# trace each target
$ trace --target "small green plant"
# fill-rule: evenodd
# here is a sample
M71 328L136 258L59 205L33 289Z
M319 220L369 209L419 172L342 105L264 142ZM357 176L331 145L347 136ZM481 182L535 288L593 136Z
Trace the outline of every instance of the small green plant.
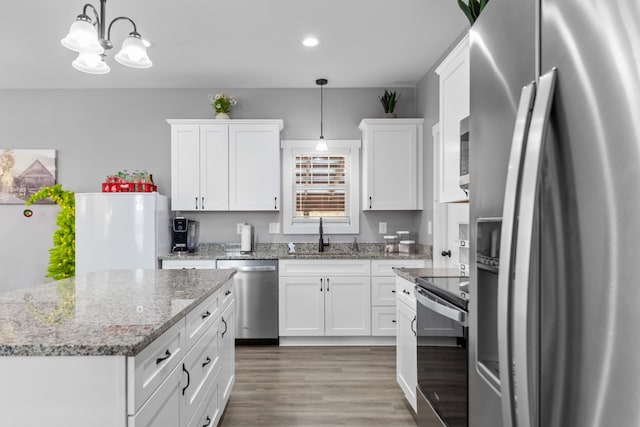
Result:
M464 0L457 0L460 9L464 12L472 26L486 5L488 4L489 0L466 0L467 2L466 4Z
M56 221L58 228L54 233L53 238L54 247L49 250L50 256L47 277L57 280L75 276L75 196L74 192L63 190L60 184L49 187L44 187L34 194L27 200L26 205L28 206L40 200L49 198L61 208L57 216Z
M395 107L399 98L395 91L391 92L385 89L384 96L378 97L383 107L385 113L389 114L394 112Z
M216 113L229 113L232 109L237 103L236 99L230 96L223 93L221 93L214 96L210 95L209 94L209 98Z

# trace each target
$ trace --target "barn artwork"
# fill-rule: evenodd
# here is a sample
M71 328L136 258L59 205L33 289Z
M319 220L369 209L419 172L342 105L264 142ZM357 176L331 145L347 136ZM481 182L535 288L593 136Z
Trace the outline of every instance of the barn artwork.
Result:
M0 204L23 204L33 194L43 187L53 186L56 182L56 152L52 149L0 149ZM45 203L52 203L49 199L45 201Z

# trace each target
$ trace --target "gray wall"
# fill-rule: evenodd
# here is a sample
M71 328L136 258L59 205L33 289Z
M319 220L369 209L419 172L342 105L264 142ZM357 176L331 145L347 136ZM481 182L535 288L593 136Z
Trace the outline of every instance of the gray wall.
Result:
M77 192L96 192L107 175L123 170L144 169L152 173L160 193L170 195L170 128L165 120L169 118L205 119L214 117L208 95L223 91L236 97L239 101L231 116L237 119L279 118L285 121L281 139L316 139L320 132L320 103L319 89L192 89L0 90L0 148L56 148L58 179L65 189ZM382 109L377 98L385 88L337 89L324 88L324 135L326 139L361 139L358 125L362 118L382 117ZM201 242L239 241L235 226L239 221L254 224L258 242L314 241L315 236L296 236L268 233L268 223L279 222L279 214L235 212L231 213L187 213L191 217L201 221ZM382 235L378 233L378 221L387 222L388 232L409 229L420 242L426 241L422 231L425 215L419 212L361 212L361 232L357 237L359 241L382 241ZM424 100L416 103L416 91L412 88L395 88L401 96L397 111L398 117L437 117L437 94L431 95L431 84L424 88L422 81L418 92ZM426 187L425 208L430 209L430 159L425 165ZM425 160L430 156L431 124L425 122ZM351 241L354 236L329 236L334 241ZM436 102L435 116L431 105Z

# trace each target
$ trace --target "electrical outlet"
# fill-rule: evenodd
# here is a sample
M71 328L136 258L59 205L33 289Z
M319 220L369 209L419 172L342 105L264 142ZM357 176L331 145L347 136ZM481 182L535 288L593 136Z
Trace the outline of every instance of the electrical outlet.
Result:
M272 234L276 234L280 233L280 223L269 223L269 233Z
M242 230L243 223L237 223L237 234L241 234Z
M387 233L387 223L385 222L379 222L379 232L380 234L384 234Z

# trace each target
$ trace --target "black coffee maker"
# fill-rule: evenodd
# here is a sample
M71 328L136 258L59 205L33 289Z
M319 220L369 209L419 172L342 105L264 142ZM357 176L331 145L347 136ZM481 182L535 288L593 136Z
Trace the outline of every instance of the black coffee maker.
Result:
M191 220L184 217L176 217L172 219L172 252L194 252L196 248L198 241L199 224L198 221Z

